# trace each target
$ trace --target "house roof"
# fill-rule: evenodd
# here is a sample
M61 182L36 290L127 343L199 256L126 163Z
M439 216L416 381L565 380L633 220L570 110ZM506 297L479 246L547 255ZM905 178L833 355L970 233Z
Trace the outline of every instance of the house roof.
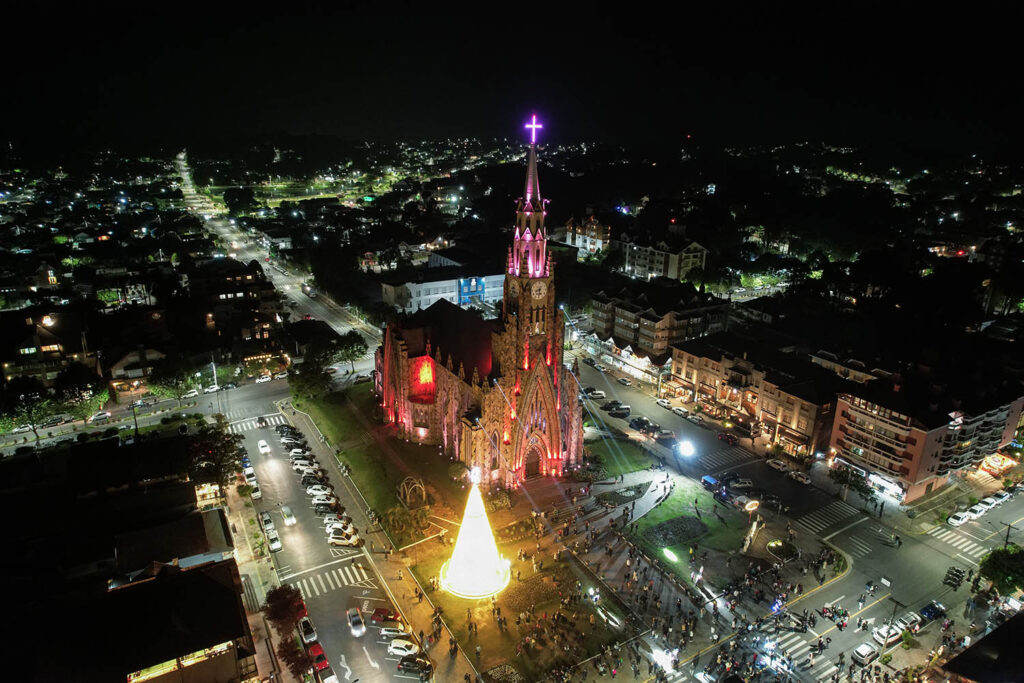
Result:
M212 552L229 552L233 546L223 510L219 508L214 510L196 511L168 523L146 529L142 529L115 536L115 550L118 569L123 573L138 571L154 561L166 563Z
M453 370L457 373L460 363L464 365L467 380L471 377L475 367L481 379L490 376L495 364L492 352L492 334L502 329L499 319L484 320L476 313L459 307L442 298L428 308L407 316L397 323L396 330L405 342L409 357L425 355L428 340L432 357L439 348L443 365L451 355Z

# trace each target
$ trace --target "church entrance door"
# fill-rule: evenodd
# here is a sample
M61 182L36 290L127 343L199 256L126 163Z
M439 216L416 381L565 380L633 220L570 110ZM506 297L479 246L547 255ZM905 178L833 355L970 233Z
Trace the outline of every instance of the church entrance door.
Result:
M524 462L524 478L528 479L534 477L540 476L541 451L538 447L533 447L528 452Z

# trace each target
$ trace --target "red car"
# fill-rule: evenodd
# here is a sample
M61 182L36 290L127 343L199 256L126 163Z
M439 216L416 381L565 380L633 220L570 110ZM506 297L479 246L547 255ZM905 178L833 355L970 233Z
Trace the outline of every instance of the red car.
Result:
M395 620L399 618L396 612L389 608L378 608L373 611L370 620L371 624L378 625L383 622Z
M718 433L718 439L723 441L730 445L737 445L738 441L737 437L731 434L725 433Z
M313 663L314 670L319 671L328 667L329 665L328 661L322 646L318 643L315 643L309 647L308 651Z

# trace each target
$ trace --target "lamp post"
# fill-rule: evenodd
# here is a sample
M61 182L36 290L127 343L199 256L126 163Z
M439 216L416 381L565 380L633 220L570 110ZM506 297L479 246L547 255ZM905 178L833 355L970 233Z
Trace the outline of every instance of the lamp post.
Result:
M139 429L137 419L136 407L136 403L133 401L130 406L133 414L135 440L137 441L139 436Z

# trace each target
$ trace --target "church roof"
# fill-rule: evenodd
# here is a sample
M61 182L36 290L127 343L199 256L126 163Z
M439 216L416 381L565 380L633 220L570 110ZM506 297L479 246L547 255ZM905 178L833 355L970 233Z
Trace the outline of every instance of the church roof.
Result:
M472 311L461 308L442 298L429 307L406 317L396 325L404 341L410 358L426 354L426 344L430 342L432 357L440 348L442 365L447 362L447 358L451 354L453 371L457 372L460 362L464 365L466 379L471 378L475 367L481 379L490 376L493 368L492 344L492 333L500 329L501 324L498 319L484 320Z

